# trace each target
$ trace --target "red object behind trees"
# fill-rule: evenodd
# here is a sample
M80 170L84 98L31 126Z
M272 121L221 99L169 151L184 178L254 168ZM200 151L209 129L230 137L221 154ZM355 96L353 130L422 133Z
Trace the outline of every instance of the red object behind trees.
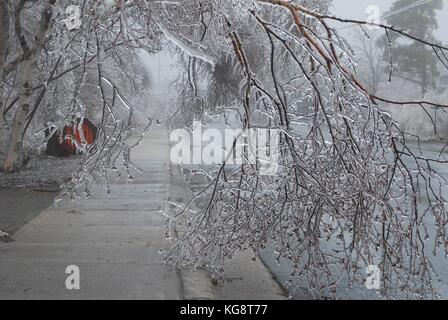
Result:
M96 126L86 118L79 118L75 121L63 127L62 135L60 131L56 131L47 142L46 154L56 156L69 156L83 153L82 147L84 146L93 144L96 140L97 130ZM50 129L46 129L46 134L47 138L50 133ZM80 125L82 121L82 125Z

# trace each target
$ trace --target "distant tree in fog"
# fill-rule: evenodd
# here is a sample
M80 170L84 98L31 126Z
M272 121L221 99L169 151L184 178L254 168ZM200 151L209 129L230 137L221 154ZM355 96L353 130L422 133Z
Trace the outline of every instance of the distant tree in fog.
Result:
M384 50L384 59L392 64L398 76L406 78L412 81L418 81L421 87L421 93L423 97L427 91L435 86L435 80L439 74L439 60L434 51L429 47L415 39L404 38L397 34L392 33L383 37L382 41ZM437 11L443 9L444 4L442 0L432 0L386 18L388 24L407 32L418 39L424 39L436 43L440 43L435 38L434 31L438 29ZM391 12L399 9L416 3L416 0L395 0L391 8Z
M356 54L356 59L359 64L358 72L359 72L361 80L365 83L370 92L377 94L379 89L380 83L385 80L385 76L387 72L387 65L383 59L383 53L381 48L378 44L378 33L373 30L366 31L368 35L360 30L357 30L354 35L356 40L353 46Z

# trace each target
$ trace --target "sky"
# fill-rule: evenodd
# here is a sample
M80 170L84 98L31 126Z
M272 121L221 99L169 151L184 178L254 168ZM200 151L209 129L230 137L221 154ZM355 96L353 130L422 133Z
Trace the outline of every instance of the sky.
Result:
M348 18L361 19L365 20L368 15L366 12L367 7L371 5L377 5L383 13L387 12L391 6L393 2L392 0L333 0L333 4L332 13L335 15ZM436 37L445 43L448 43L448 0L443 0L444 4L444 8L441 12L440 10L438 16L439 24L439 29L436 33Z

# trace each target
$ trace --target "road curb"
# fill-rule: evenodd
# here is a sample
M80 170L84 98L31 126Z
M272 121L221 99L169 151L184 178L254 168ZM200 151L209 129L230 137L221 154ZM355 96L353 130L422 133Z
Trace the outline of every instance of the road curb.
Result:
M192 270L184 269L180 271L180 275L182 282L183 292L183 296L184 300L216 300L217 298L215 292L214 287L210 278L208 274L205 270Z
M182 269L178 271L179 280L181 283L181 295L184 300L215 300L217 299L214 286L210 277L207 271L199 269L195 270L187 269ZM180 200L186 201L191 198L192 194L190 188L184 180L181 174L180 167L171 164L170 167L171 182L167 189L168 197L167 195L168 202L176 202ZM177 236L181 231L174 224L174 231ZM169 203L166 208L169 212L173 211L173 206Z

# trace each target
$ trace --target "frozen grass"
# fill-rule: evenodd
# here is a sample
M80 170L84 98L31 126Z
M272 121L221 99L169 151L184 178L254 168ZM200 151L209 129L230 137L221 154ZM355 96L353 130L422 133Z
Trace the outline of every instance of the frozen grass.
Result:
M58 191L60 185L69 179L72 173L76 168L77 164L81 161L82 157L80 156L61 158L43 155L31 155L30 158L25 167L13 173L8 174L4 172L0 171L0 188L25 188L35 190L54 191ZM4 157L0 152L0 158Z

